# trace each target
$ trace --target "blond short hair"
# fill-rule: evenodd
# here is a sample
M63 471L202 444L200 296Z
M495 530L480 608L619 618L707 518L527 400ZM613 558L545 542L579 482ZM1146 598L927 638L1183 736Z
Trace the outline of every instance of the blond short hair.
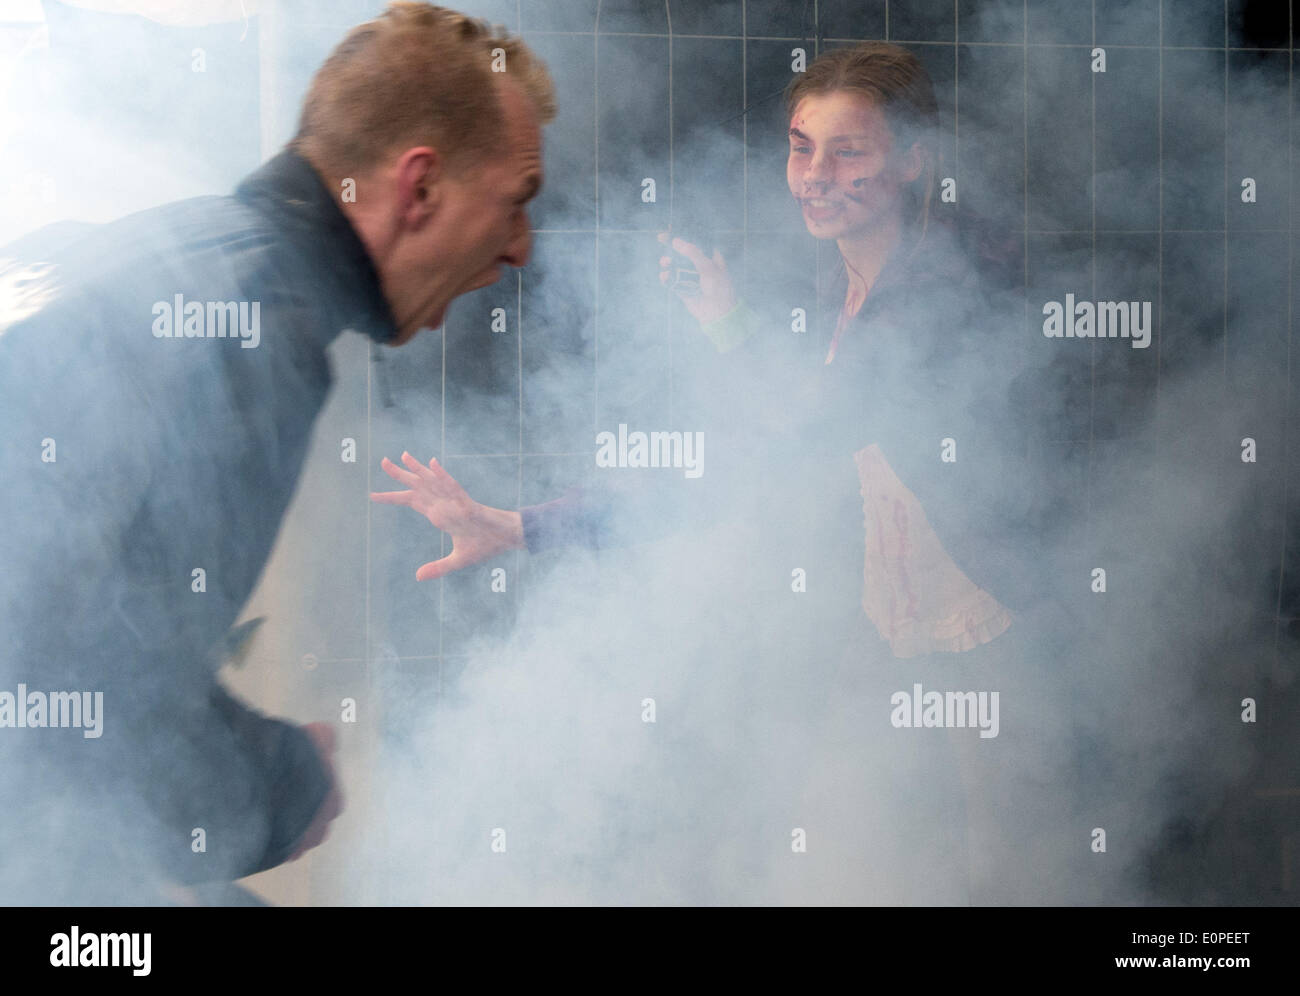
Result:
M453 173L500 153L500 135L504 120L495 79L505 75L521 85L542 124L552 121L556 112L553 83L544 64L518 39L484 21L436 5L405 1L391 3L379 17L354 27L332 52L312 80L303 104L298 130L290 146L333 178L363 172L387 160L398 149L427 144L440 150ZM505 73L493 72L493 62L504 56Z

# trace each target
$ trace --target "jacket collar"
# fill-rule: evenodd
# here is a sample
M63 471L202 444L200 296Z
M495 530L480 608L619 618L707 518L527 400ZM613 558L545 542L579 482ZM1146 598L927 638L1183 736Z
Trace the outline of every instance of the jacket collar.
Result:
M391 341L397 333L391 310L385 298L375 266L359 236L316 171L306 159L288 147L245 178L236 188L234 196L270 217L314 269L322 274L318 288L312 289L326 296L327 307L337 315L337 322L331 322L330 340L343 328L351 328L382 344Z
M950 225L939 221L932 221L918 246L900 245L887 259L871 288L863 308L863 313L900 292L924 291L937 285L960 285L970 280L973 275L969 264L961 250L957 234ZM820 286L824 306L837 314L847 288L847 278L843 264L836 253L837 264L822 270Z

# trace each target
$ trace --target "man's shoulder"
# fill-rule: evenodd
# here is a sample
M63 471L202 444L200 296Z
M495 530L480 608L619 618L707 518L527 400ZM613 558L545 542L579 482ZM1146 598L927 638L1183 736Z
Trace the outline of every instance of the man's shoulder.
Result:
M255 258L274 247L280 238L271 219L232 195L207 195L175 201L141 210L110 222L94 224L71 221L57 222L27 234L0 248L0 264L10 267L48 265L65 271L65 280L89 281L114 278L119 274L141 274L154 265L176 270L188 261L222 255L234 260Z
M172 295L192 293L201 286L207 298L248 296L268 285L286 287L285 272L295 258L271 219L237 197L209 195L169 202L105 223L57 222L27 234L0 248L0 333L23 320L60 315L65 307L82 308L88 298L99 315L106 317L120 307L137 308L141 299L171 300Z

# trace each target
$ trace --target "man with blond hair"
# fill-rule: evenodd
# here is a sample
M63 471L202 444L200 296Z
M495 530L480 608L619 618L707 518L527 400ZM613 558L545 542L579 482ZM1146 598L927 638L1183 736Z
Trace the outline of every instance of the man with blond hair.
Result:
M0 634L0 799L0 903L155 904L173 883L226 882L276 865L319 843L342 805L329 762L333 735L324 723L301 728L260 714L234 698L217 679L222 644L258 580L294 490L313 424L332 385L326 346L347 328L394 347L442 323L453 298L498 280L502 264L521 268L531 252L527 204L542 185L540 126L555 117L553 87L545 68L521 42L453 11L421 3L393 3L381 16L352 30L319 69L305 98L299 130L290 145L243 181L232 196L198 198L161 206L103 226L57 225L0 250L0 384L0 422L9 429L0 458ZM88 707L78 729L55 729L42 702L76 700ZM488 525L515 531L518 517Z

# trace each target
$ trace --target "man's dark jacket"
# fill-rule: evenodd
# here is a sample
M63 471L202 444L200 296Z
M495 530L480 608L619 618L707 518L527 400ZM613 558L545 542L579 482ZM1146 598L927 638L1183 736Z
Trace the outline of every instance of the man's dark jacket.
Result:
M218 648L256 584L294 490L314 422L332 383L325 347L345 328L388 342L396 332L371 259L332 196L304 159L287 150L247 178L232 196L196 198L151 209L103 226L51 226L0 251L0 692L103 691L103 735L88 739L77 729L0 728L0 903L147 901L157 881L226 881L285 861L327 795L329 779L306 733L237 702L217 681ZM184 302L258 303L259 337L158 337L158 314L180 294Z

